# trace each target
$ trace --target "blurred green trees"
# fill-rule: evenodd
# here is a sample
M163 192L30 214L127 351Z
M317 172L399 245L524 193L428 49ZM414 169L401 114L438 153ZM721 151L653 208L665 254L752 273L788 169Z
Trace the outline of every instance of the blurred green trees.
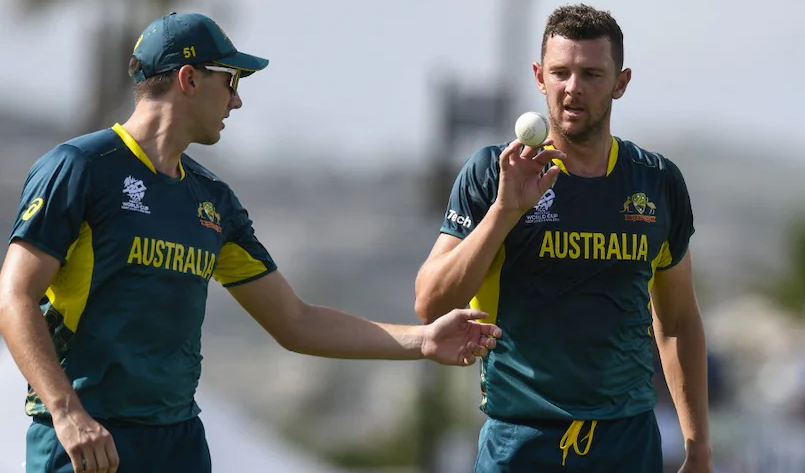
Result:
M765 292L778 304L800 320L805 320L805 218L798 218L791 223L788 231L787 270L776 278L772 279L770 283L766 283Z

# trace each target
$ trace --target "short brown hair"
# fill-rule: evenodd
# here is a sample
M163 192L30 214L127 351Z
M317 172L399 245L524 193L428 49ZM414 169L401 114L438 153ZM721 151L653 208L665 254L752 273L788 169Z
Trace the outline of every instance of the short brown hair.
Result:
M554 36L560 36L572 40L592 40L605 37L610 41L612 56L619 72L622 68L624 61L623 33L617 22L608 11L597 10L593 7L583 4L560 6L549 16L543 36L541 53L543 60L548 39Z
M164 73L149 77L142 81L135 83L134 91L135 95L135 102L139 102L143 98L152 99L158 98L165 94L169 91L175 76L174 71L169 71ZM129 62L128 73L131 78L143 67L140 60L133 55Z
M135 83L135 102L139 102L142 98L155 99L160 97L168 92L176 76L177 70L174 69L149 77L142 81ZM141 61L134 56L131 56L129 64L128 73L131 78L142 68ZM205 75L209 75L212 73L200 66L206 65L204 64L191 65Z

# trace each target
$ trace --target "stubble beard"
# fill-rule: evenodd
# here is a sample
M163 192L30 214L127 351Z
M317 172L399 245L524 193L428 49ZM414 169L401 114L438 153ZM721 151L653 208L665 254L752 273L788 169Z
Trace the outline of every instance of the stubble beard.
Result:
M549 103L548 106L549 123L551 131L556 133L569 143L581 145L594 141L604 133L605 128L605 124L611 113L612 106L611 101L600 115L585 120L581 126L571 131L566 130L562 127L561 116L562 110L560 109L557 113Z

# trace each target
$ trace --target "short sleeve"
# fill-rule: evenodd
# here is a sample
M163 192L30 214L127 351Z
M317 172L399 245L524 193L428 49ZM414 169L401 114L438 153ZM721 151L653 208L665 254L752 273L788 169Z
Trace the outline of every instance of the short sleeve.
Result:
M467 237L478 223L485 216L496 197L499 172L499 165L498 161L501 151L499 147L489 146L477 151L466 161L453 184L444 220L440 231L462 239Z
M689 193L683 175L677 166L669 160L665 159L668 170L668 201L670 205L670 224L667 245L669 255L660 264L657 269L662 270L667 270L679 263L684 257L688 250L690 239L695 231L693 219L693 213Z
M85 218L89 187L89 161L83 153L75 147L63 144L55 148L37 160L31 168L24 184L19 205L9 241L20 239L24 240L65 263L71 246L78 238L81 225Z
M226 241L220 252L218 262L213 273L213 278L225 287L229 287L250 282L276 270L276 265L269 253L256 236L249 214L234 194L230 191L230 203L229 208L230 216L226 225Z

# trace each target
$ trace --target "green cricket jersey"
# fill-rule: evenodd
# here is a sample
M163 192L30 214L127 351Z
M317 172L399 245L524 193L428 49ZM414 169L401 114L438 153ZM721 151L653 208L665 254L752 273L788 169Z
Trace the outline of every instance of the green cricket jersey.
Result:
M471 305L484 311L504 332L496 348L481 365L482 410L493 418L508 419L604 420L629 416L652 409L657 399L651 383L652 371L650 290L655 271L669 269L685 256L694 227L690 202L684 179L676 165L661 155L644 150L629 141L613 138L607 173L604 177L588 178L570 175L560 160L552 162L562 170L553 188L547 191L537 205L526 213L506 238ZM497 197L500 155L507 144L482 148L468 159L455 182L441 232L462 238L469 235Z
M255 236L250 218L229 186L184 154L181 158L181 177L173 178L158 172L137 143L118 123L114 127L66 141L37 160L27 176L10 240L24 240L58 259L62 265L41 303L61 363L87 411L95 417L151 424L167 424L186 420L200 413L194 397L201 371L201 330L211 276L226 287L251 281L277 269L271 257ZM48 415L45 407L30 387L25 411L31 416Z

